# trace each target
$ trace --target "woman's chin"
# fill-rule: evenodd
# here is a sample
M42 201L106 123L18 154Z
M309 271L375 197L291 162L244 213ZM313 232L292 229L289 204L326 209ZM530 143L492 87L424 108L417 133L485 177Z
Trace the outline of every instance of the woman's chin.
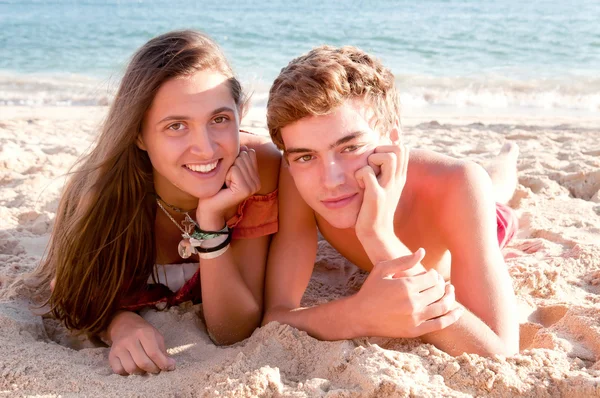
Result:
M198 186L193 189L189 188L189 187L185 189L185 192L190 195L197 199L206 199L214 196L223 188L223 184L215 184L217 183L206 186L210 184L203 184L203 186Z

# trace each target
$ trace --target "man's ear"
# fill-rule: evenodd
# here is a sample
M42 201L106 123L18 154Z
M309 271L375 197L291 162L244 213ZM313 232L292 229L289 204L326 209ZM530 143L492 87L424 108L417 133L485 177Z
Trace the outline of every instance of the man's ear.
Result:
M136 144L138 148L144 151L147 151L147 149L143 140L143 137L141 133L137 135Z
M389 135L389 139L393 145L400 145L401 143L401 127L398 125L396 125L390 130Z

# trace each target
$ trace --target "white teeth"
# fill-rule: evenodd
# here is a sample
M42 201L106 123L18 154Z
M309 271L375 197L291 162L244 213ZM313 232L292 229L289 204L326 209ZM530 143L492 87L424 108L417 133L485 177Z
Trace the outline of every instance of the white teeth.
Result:
M201 165L197 164L187 164L184 166L191 170L196 172L207 173L213 170L217 165L218 161L213 162L215 163Z

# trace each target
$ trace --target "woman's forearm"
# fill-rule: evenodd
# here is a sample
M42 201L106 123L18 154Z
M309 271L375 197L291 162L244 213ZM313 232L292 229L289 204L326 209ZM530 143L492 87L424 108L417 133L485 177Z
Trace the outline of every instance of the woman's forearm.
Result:
M234 261L231 248L219 257L207 260L201 259L200 264L203 310L207 328L212 339L219 344L232 344L249 337L256 328L260 325L262 313L262 306L253 295L243 279Z

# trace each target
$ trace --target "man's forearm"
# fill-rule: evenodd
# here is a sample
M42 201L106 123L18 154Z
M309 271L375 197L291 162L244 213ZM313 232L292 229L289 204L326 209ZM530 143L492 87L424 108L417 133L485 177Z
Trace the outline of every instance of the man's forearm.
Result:
M280 307L271 308L267 312L263 320L263 324L275 321L283 324L287 324L301 330L305 331L310 335L320 340L326 340L330 341L337 340L350 339L363 336L359 318L353 301L353 297L346 297L313 307L292 309Z
M458 321L450 326L444 329L424 335L421 337L424 342L432 344L443 351L453 356L457 356L463 353L477 354L483 356L489 356L497 354L504 355L512 355L518 352L518 342L505 341L500 337L488 326L474 314L465 309L464 313Z

